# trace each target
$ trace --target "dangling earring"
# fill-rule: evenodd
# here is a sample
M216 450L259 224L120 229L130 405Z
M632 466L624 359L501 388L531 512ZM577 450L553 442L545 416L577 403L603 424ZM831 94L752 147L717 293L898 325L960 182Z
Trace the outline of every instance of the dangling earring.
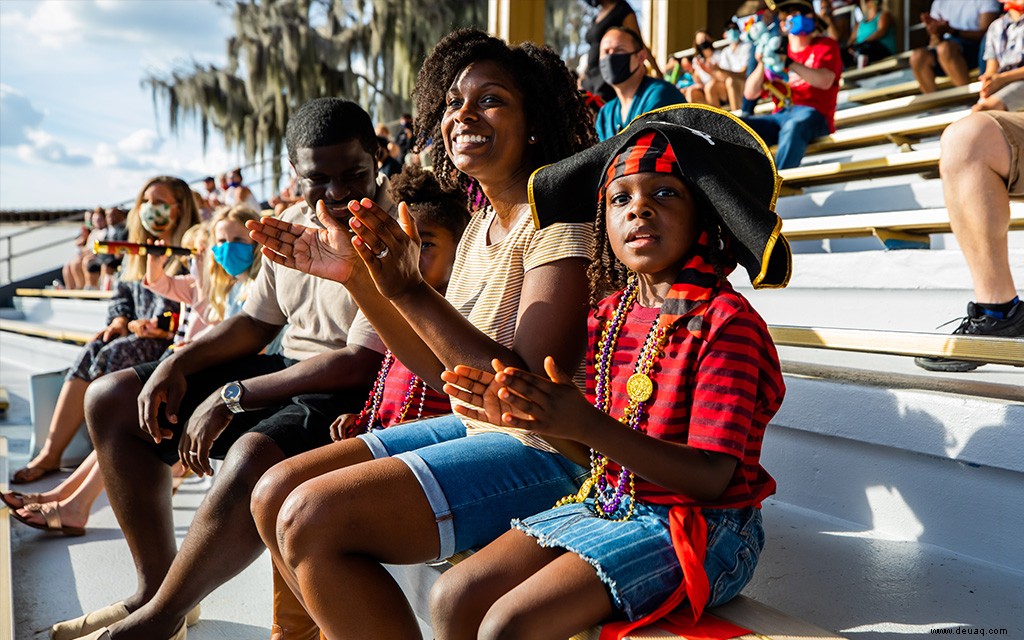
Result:
M531 144L535 144L537 141L536 136L531 134L528 138L528 143Z

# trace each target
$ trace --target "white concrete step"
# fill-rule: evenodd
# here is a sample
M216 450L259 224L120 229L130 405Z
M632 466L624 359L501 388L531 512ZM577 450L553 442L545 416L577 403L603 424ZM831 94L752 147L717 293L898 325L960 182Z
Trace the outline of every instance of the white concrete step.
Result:
M973 297L970 274L960 252L952 250L910 250L892 251L874 250L833 254L799 254L793 256L793 273L789 286L780 290L751 288L745 272L739 268L730 279L734 286L746 296L769 324L781 324L948 333L955 329L956 324L937 329L939 325L965 314L967 304ZM1024 248L1012 250L1010 254L1011 272L1024 276ZM1024 285L1024 277L1017 285Z
M22 312L26 321L37 323L49 327L55 327L80 331L97 332L105 328L109 302L104 300L66 299L43 297L30 297L16 296L14 300L15 308Z
M1024 511L1011 507L1024 501L1024 466L1018 454L1024 447L1024 386L1002 386L1008 397L997 398L901 387L884 374L867 372L862 380L786 375L787 397L766 434L761 462L779 482L778 500L850 522L887 539L930 543L960 555L1024 572L1024 550L1014 542L1013 532L1024 526ZM959 386L966 392L983 383L962 382Z

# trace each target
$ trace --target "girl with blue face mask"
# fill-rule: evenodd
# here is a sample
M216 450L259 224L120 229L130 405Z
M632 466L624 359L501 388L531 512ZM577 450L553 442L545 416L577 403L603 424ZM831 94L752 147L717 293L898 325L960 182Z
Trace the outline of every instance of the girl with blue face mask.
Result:
M246 298L248 288L258 272L261 262L255 243L249 236L245 225L246 221L259 219L255 212L243 205L216 214L210 222L213 233L213 241L203 283L203 290L211 305L213 314L225 318L239 311Z

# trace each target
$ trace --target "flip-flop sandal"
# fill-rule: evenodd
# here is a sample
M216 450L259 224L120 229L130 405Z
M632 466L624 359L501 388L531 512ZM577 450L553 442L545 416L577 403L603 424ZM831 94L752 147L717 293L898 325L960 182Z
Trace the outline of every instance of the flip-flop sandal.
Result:
M17 471L11 476L10 484L26 484L34 482L59 471L60 466L54 468L32 467L25 467Z
M7 507L13 511L20 509L29 504L38 503L42 501L42 494L38 493L25 493L14 491L9 492L0 493L0 499ZM11 497L21 500L21 504L15 504L11 501Z
M39 503L25 505L23 509L30 512L35 512L41 514L45 520L45 524L40 524L29 520L15 511L11 511L11 516L28 526L45 531L58 531L67 536L80 536L84 535L86 531L84 527L78 527L64 526L61 521L57 502Z

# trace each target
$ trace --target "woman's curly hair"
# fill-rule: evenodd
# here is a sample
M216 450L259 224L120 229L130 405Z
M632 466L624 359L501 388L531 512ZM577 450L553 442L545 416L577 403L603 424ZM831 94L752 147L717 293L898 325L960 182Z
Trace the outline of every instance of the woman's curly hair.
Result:
M597 204L597 215L595 221L595 258L588 266L587 272L590 295L589 301L592 307L596 308L599 302L609 295L626 287L631 271L617 258L612 249L607 231L605 200L601 198ZM705 259L714 269L715 274L721 279L726 278L726 272L735 266L735 260L729 247L733 241L731 233L722 224L714 208L699 189L688 180L684 180L690 192L697 215L697 224L698 236L701 231L706 231L708 235Z
M537 143L531 146L530 161L533 169L561 160L596 143L591 116L583 97L576 87L576 80L560 57L549 47L527 42L510 47L506 42L477 29L460 29L445 36L429 54L421 67L413 94L416 107L417 149L423 149L429 140L433 140L431 155L435 173L443 186L450 189L458 187L469 195L471 201L483 196L476 180L458 170L447 155L442 139L441 122L446 109L446 94L459 73L474 61L489 60L498 63L512 75L522 95L528 131L524 135L533 134Z

